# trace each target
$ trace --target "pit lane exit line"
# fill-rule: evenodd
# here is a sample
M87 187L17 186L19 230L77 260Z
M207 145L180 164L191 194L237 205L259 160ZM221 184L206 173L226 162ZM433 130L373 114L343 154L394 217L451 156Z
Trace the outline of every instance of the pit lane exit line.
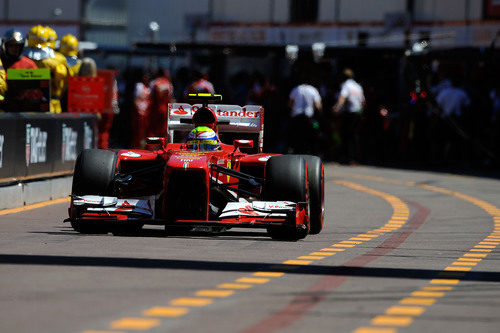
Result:
M205 289L194 292L194 296L178 298L170 301L169 306L155 306L141 312L143 316L122 318L111 323L110 327L113 331L84 331L81 333L116 333L115 329L126 330L147 330L159 326L162 322L157 318L171 318L180 317L187 314L191 308L202 307L213 303L216 298L224 298L233 295L236 291L250 289L256 285L268 283L274 278L284 276L285 272L297 269L302 266L308 265L314 261L324 259L378 237L383 234L393 232L399 229L407 222L410 212L408 206L400 199L392 195L378 191L350 182L337 180L337 183L356 190L381 197L391 204L393 214L386 224L381 227L373 229L341 242L311 253L307 257L312 260L298 259L304 256L285 261L280 264L273 265L270 270L254 272L251 277L246 276L236 279L232 282L219 284L214 289ZM372 260L376 257L371 255Z
M428 306L435 304L439 298L446 296L445 292L450 291L464 278L467 272L471 271L474 266L500 245L500 209L489 203L471 196L439 187L412 182L400 181L365 175L347 173L346 175L355 178L366 179L374 181L420 188L456 197L473 204L484 210L492 217L494 226L493 230L490 234L462 256L448 266L426 285L418 290L412 292L409 297L402 298L397 305L393 305L386 309L385 313L374 317L370 322L371 326L361 327L353 331L353 333L397 333L397 328L410 326L415 317L422 315L426 310Z

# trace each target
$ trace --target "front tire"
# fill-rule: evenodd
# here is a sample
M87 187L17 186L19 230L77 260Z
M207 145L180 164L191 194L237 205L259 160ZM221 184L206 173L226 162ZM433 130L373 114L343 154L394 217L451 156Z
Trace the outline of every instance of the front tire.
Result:
M323 228L324 220L324 167L323 163L319 157L311 155L300 155L307 161L308 180L310 199L310 229L309 234L319 234Z
M109 196L113 195L113 189L112 182L116 173L117 155L111 151L96 149L88 149L82 151L77 158L74 171L72 186L72 195L92 195ZM75 221L76 216L72 216L71 225L75 231L86 234L107 233L107 228L95 221Z
M274 156L269 159L266 164L265 175L265 182L263 190L263 198L267 201L281 201L308 202L309 198L306 160L300 156L294 155L283 155L281 156ZM309 225L303 226L290 225L290 226L269 227L267 230L271 238L278 240L296 241L305 238L309 232Z

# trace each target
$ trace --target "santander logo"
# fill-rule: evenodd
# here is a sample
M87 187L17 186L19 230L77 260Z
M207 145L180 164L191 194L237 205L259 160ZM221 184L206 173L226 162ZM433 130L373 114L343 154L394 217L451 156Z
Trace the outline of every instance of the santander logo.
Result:
M185 115L189 113L182 108L184 107L179 107L181 108L172 111L173 114L180 115Z

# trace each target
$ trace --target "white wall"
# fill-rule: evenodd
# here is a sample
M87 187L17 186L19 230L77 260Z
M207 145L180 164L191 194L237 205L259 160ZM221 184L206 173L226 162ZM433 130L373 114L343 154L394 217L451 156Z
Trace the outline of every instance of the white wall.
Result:
M128 34L129 42L146 41L150 41L150 35L147 28L149 22L155 21L160 25L159 42L185 41L189 37L185 28L185 14L203 14L208 15L209 11L209 0L150 0L144 1L128 0Z
M339 21L342 22L361 22L365 21L372 22L376 21L383 22L386 13L401 12L406 11L406 1L400 0L343 0L340 2ZM334 3L334 0L323 0L323 2Z
M459 21L466 20L468 15L468 20L478 20L482 19L482 1L478 0L416 0L415 3L415 21ZM468 14L467 11L467 5L468 7Z
M2 20L5 19L4 7L6 3L8 8L8 20L44 20L75 21L80 19L80 0L45 0L41 1L31 0L3 0L1 3L1 12L0 16ZM53 13L56 8L62 9L61 15L57 16Z

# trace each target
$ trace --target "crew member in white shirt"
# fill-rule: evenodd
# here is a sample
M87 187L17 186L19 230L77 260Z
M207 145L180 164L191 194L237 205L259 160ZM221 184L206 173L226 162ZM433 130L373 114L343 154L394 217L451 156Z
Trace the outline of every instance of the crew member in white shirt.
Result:
M340 135L341 139L341 162L353 164L359 159L359 128L361 116L366 104L363 89L354 79L354 74L352 70L348 68L345 68L342 73L343 81L337 102L332 109L335 114L339 114L341 119Z
M307 83L300 84L293 89L289 96L289 104L291 111L290 129L288 132L289 145L293 153L316 153L315 148L317 140L313 126L315 111L321 112L322 106L322 99L317 89L306 80L303 81Z

